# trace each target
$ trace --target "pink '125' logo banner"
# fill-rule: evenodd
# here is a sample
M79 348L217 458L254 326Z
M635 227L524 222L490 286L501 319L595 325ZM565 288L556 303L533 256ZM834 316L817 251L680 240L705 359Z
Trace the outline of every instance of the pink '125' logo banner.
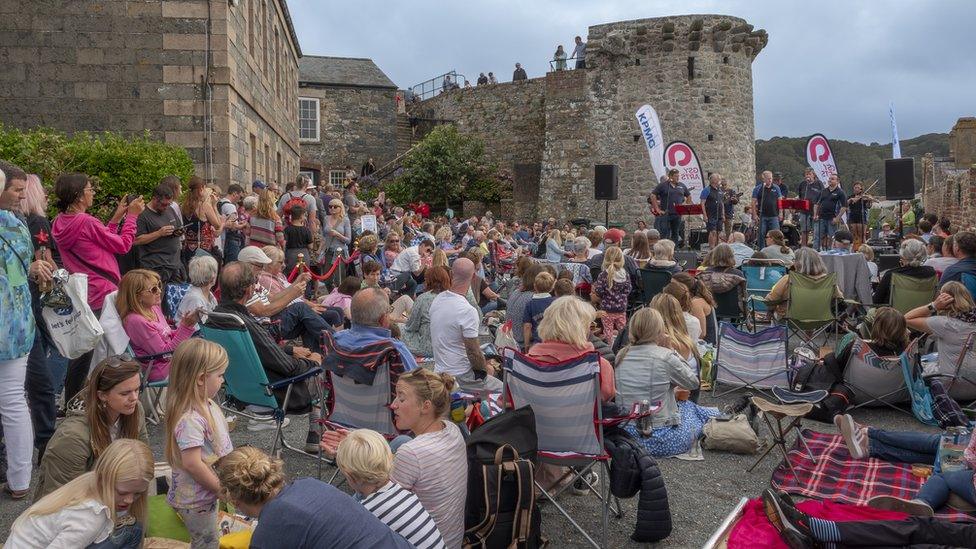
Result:
M693 203L699 203L704 184L704 175L696 154L690 145L682 141L674 141L668 144L664 152L664 162L667 170L675 169L679 170L679 181L689 189Z
M821 134L814 134L808 141L806 148L806 157L808 165L814 170L817 179L826 184L830 176L838 173L836 165L828 140Z

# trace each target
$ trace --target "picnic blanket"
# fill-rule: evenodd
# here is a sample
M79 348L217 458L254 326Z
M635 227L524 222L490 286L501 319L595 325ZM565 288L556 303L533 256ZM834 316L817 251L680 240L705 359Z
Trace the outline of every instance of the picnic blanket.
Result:
M748 502L742 512L741 516L729 534L727 545L729 549L744 548L753 549L759 547L770 549L784 549L788 547L766 516L761 498L756 498ZM810 516L839 522L852 521L885 520L901 520L907 517L905 513L885 511L863 506L857 506L824 501L807 500L797 503L797 508Z
M773 487L789 493L811 498L855 505L865 505L873 496L888 495L909 499L913 498L924 483L923 479L912 474L910 465L885 462L872 458L855 460L851 457L841 436L804 429L801 434L818 460L815 464L799 444L799 440L787 454L796 472L796 476L784 460L774 471L770 482ZM945 506L935 517L956 522L975 522L976 517Z

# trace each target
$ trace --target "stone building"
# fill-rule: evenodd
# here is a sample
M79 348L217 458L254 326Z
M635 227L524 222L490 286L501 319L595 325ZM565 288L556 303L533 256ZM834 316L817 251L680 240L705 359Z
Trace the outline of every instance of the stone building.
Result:
M396 86L371 59L310 56L303 56L300 61L298 77L299 125L301 148L301 168L318 182L322 179L341 185L347 165L358 171L367 158L373 158L376 168L381 167L395 157L397 120Z
M976 218L976 117L966 117L958 120L949 134L950 157L935 157L931 154L926 154L922 160L922 204L924 209L950 218L954 227L965 228L972 227Z
M588 28L586 69L551 72L540 78L448 91L410 107L411 114L420 118L453 120L460 130L483 139L491 159L514 174L513 201L503 205L503 214L522 218L553 216L564 220L579 216L602 220L604 205L593 198L594 164L619 165L619 199L610 204L610 219L630 225L650 215L645 199L655 181L634 113L644 104L651 104L659 113L666 141L684 140L696 150L705 172L719 172L740 189L752 189L755 173L752 62L769 40L767 34L741 19L719 15L690 15L609 23Z
M262 179L279 182L292 179L299 167L297 88L300 49L285 0L232 0L224 2L201 0L88 0L36 0L28 2L0 0L0 123L24 128L47 126L68 132L113 130L136 135L146 131L155 137L186 148L196 165L196 173L222 186Z

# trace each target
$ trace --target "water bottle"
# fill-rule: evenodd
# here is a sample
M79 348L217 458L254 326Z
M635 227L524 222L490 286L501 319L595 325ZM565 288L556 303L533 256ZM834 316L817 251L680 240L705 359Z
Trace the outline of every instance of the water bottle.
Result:
M647 399L641 401L638 410L641 415L646 414L648 415L638 418L638 429L643 436L650 436L652 431L652 422L651 417L648 413L650 410L650 403Z

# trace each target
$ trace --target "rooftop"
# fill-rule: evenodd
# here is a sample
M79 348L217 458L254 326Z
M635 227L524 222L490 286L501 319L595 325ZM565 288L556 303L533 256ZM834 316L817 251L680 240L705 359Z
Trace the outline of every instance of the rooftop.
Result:
M327 85L332 86L382 88L397 89L397 87L371 59L304 55L299 61L299 84Z

